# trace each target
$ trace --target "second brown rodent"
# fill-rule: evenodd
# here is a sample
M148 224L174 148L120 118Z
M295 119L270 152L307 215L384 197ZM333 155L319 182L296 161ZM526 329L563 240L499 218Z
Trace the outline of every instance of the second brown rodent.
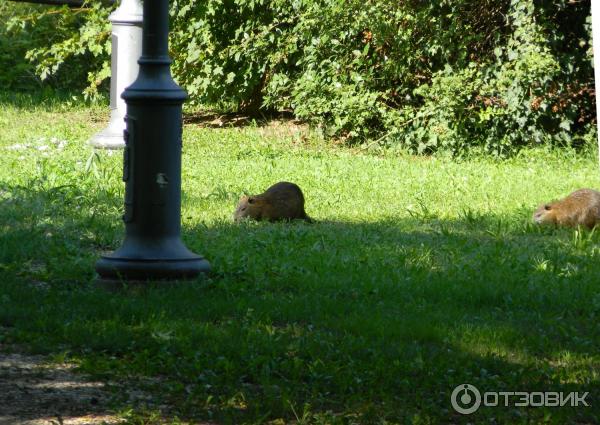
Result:
M535 223L542 224L550 224L575 227L580 225L585 226L591 229L600 221L600 192L592 189L579 189L561 200L555 201L539 206L532 216Z
M239 221L244 218L248 217L256 220L267 220L271 221L301 219L308 221L312 221L305 212L304 207L304 197L302 191L296 184L288 182L278 182L267 189L264 193L257 195L241 197L237 207L234 213L234 221Z

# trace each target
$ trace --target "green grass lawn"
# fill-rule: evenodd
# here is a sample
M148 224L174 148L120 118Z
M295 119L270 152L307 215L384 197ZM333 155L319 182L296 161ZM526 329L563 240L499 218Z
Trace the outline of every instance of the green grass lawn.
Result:
M85 141L104 126L106 107L88 107L76 102L37 102L0 96L0 343L77 362L80 369L102 379L141 382L158 404L172 406L162 415L155 405L131 407L124 397L116 397L114 408L132 422L211 420L220 423L465 423L599 423L600 415L600 232L539 228L530 223L532 211L540 203L563 196L580 187L600 187L597 154L532 150L505 161L480 158L459 161L443 157L418 157L338 148L301 136L285 125L213 129L191 124L184 129L182 236L189 248L205 256L213 266L211 275L183 286L111 293L93 288L94 264L101 252L118 248L123 234L122 209L121 152L94 154ZM454 388L470 382L482 391L588 391L589 407L569 408L483 407L470 417L454 413L449 399ZM231 217L240 194L259 193L278 180L294 181L305 191L306 211L317 223L233 223Z

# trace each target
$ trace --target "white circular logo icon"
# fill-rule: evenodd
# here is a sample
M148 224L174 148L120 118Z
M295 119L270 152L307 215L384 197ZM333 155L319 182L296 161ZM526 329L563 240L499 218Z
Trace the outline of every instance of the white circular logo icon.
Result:
M452 406L456 412L466 415L472 414L477 411L481 404L481 395L478 389L474 386L470 384L459 384L453 391L451 395L451 402Z

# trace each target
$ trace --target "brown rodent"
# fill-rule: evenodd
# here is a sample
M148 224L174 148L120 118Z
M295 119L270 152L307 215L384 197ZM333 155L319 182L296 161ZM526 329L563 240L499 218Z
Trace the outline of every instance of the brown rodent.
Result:
M234 221L239 221L244 218L248 217L257 220L267 220L271 221L301 219L308 221L312 221L306 214L304 208L304 197L302 191L296 184L288 182L278 182L270 187L263 193L258 195L241 197L237 207L234 213Z
M600 192L592 189L581 189L572 193L563 199L542 205L534 212L533 217L534 222L540 224L552 224L564 226L574 226L582 225L592 229L600 219Z

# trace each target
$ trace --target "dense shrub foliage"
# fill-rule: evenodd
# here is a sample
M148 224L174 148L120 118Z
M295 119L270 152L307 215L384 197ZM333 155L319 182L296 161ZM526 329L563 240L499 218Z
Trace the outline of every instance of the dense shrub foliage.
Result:
M537 143L576 144L593 136L595 130L590 1L548 0L399 0L171 0L172 29L171 42L174 75L195 103L230 105L248 113L285 109L320 128L325 135L346 141L376 143L422 153L444 150L460 154L475 148L503 155L521 146ZM107 9L94 6L83 12L64 10L54 19L72 28L61 33L62 42L37 46L28 53L42 75L48 75L73 56L87 54L105 61L90 61L89 95L108 74L109 30L105 20Z
M96 89L110 76L109 58L110 50L110 23L106 20L110 11L98 4L92 4L89 8L72 10L65 7L51 7L5 1L0 3L0 85L6 90L39 90L42 82L47 83L42 87L52 87L64 90L85 90L89 94L97 93Z

